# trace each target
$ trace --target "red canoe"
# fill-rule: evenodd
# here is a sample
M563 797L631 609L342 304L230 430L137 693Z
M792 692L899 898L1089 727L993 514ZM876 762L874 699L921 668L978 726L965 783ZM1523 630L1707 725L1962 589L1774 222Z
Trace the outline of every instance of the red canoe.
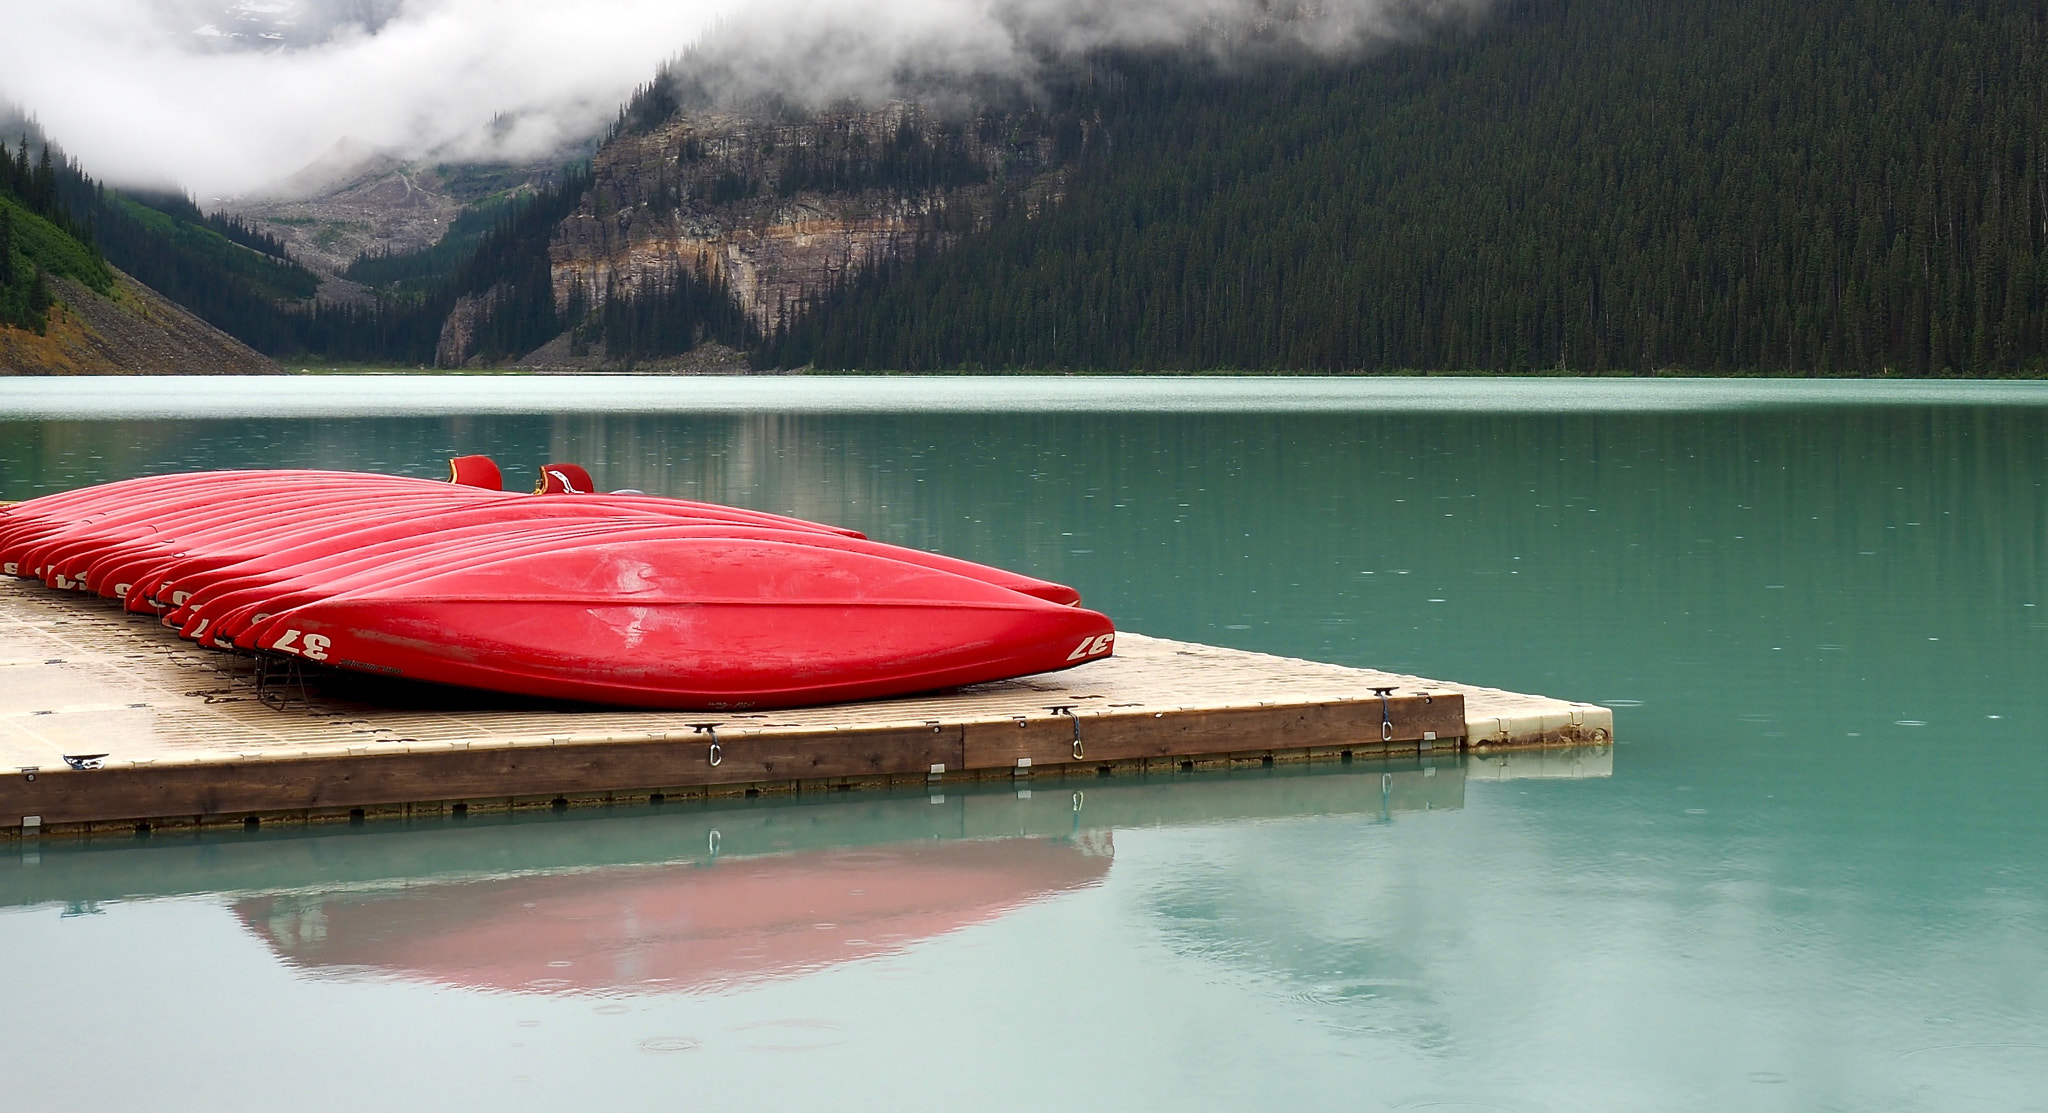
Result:
M423 484L439 487L448 485L396 476L322 471L252 471L187 473L124 480L35 498L0 510L0 546L16 545L15 531L41 524L68 525L142 503L199 495L217 500L236 497L256 489L280 489L297 484Z
M222 508L327 492L338 498L351 494L417 494L463 502L481 497L495 499L523 498L467 486L397 476L321 471L251 471L147 477L45 496L0 510L0 564L9 575L36 575L36 561L24 559L29 547L57 543L61 537L90 544L131 539L144 529L162 535L195 515L203 517ZM696 516L781 528L811 529L858 537L859 532L781 515L693 501L637 495L581 495L583 501L601 501L622 510L640 510L670 516ZM75 554L81 547L73 545L66 550Z
M624 508L601 499L510 496L480 501L445 501L419 506L406 498L384 500L355 500L322 513L309 511L236 529L213 531L204 537L188 535L130 558L121 576L108 571L86 577L93 589L110 596L137 596L128 609L146 613L168 597L174 607L214 578L209 571L236 568L225 575L247 574L246 563L267 561L270 568L398 542L398 549L450 529L494 522L497 535L513 538L529 524L565 521L666 522L682 524L726 524L738 529L762 527L839 538L859 536L852 532L781 517L675 501L663 506Z
M129 610L147 611L151 604L179 608L220 588L235 590L297 575L326 561L399 553L456 530L471 529L504 532L529 526L599 521L703 521L699 518L669 519L639 511L624 511L585 500L520 499L451 508L424 514L402 514L394 520L365 519L334 523L275 538L266 550L251 554L213 553L191 554L162 566L153 582L139 580L133 585L140 597L131 598Z
M294 476L336 476L348 473L290 471L207 472L138 477L42 496L0 509L0 549L14 545L16 532L37 523L53 522L64 523L74 522L103 508L184 489L214 487L230 481L251 481L257 479L284 479Z
M389 569L427 559L448 546L485 544L510 545L525 537L546 535L565 530L598 531L638 527L707 524L729 528L744 528L692 518L666 519L653 515L615 514L593 506L590 513L577 513L575 508L537 508L523 514L518 507L490 506L419 515L402 522L345 523L332 532L301 539L274 552L237 559L217 553L187 557L161 568L152 585L168 626L181 624L181 611L204 609L223 596L260 590L276 584L298 581L317 584L359 571Z
M567 547L666 538L724 538L772 541L864 554L959 575L1061 605L1076 605L1080 596L1070 587L967 561L862 539L795 531L649 518L614 518L591 522L532 522L514 530L501 523L475 525L353 549L261 575L241 571L180 601L175 591L171 600L182 603L163 617L187 638L232 641L270 614L348 591L377 587L390 588L463 567Z
M353 591L275 614L236 640L238 645L368 672L548 698L659 708L731 709L780 707L886 697L1068 668L1111 654L1115 630L1104 615L1031 597L962 576L874 556L777 541L694 536L623 543L601 541L458 569L397 586Z
M166 618L167 625L175 621L185 638L205 638L219 644L233 639L273 613L352 590L396 587L415 580L489 562L596 542L612 543L671 536L717 537L760 534L798 544L825 537L796 531L759 531L724 523L696 524L652 518L612 518L599 521L476 525L401 542L392 542L312 562L292 570L292 576L264 580L242 578L203 598L196 596ZM831 537L852 544L873 544Z
M383 484L356 483L304 483L229 492L189 491L155 498L134 500L64 524L33 531L8 553L7 559L21 565L15 574L41 577L53 584L57 576L73 577L81 570L80 563L88 563L124 544L158 543L222 524L254 529L271 517L300 508L317 509L353 500L398 498L410 494L451 504L519 497L448 484L407 480Z
M98 546L95 552L69 561L54 561L45 567L44 579L65 574L87 590L112 598L125 597L137 581L152 578L171 563L182 560L254 555L273 550L279 542L306 530L330 531L368 522L399 520L460 508L496 505L516 496L498 496L472 490L471 495L451 497L441 494L352 494L253 511L245 503L207 519Z
M1113 653L1114 630L1106 617L1080 608L1072 588L982 565L871 541L855 531L741 508L634 494L513 495L465 485L356 473L278 470L154 477L50 496L0 510L0 556L10 573L40 577L54 587L122 597L130 610L161 613L188 636L212 644L373 673L556 699L663 708L774 707L891 696L1067 668ZM580 469L550 464L578 491L590 484Z

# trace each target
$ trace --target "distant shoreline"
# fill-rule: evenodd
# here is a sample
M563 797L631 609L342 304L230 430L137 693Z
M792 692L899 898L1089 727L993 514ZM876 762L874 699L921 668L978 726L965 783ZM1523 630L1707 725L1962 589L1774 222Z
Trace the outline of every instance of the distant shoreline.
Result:
M1858 376L1807 376L1758 371L1707 372L1671 369L1640 375L1597 374L1566 371L1442 370L1354 371L1285 370L1260 371L1233 369L1153 371L1050 370L1017 370L885 371L802 368L749 371L689 371L627 368L525 367L430 368L372 365L344 365L327 367L285 366L285 375L311 377L345 375L439 377L575 377L751 379L801 377L832 378L856 377L953 379L965 377L984 378L1215 379L1483 379L1621 381L1720 380L1766 381L1999 382L2048 381L2048 372L1985 377L1956 374L1908 376L1887 371Z
M249 417L423 417L495 414L735 414L1039 413L1076 417L1120 413L1270 413L1283 415L1405 413L1676 413L1715 410L1937 405L2048 406L2048 380L1529 377L1525 376L925 376L771 375L737 376L501 374L469 373L258 376L0 377L0 418L21 420L230 419Z

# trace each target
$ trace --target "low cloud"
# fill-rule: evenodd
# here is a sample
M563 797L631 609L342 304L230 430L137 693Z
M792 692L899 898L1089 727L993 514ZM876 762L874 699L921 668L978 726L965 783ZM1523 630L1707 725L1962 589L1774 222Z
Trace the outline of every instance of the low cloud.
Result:
M206 4L172 0L66 0L14 5L0 40L0 93L37 117L49 134L97 176L124 183L177 183L205 198L233 195L270 183L319 158L345 137L360 146L417 155L448 147L454 153L538 157L601 128L632 88L704 31L727 0L413 0L381 5L355 2Z
M996 83L1028 88L1053 64L1107 48L1189 48L1223 56L1271 49L1336 57L1450 22L1469 22L1484 13L1488 0L912 0L764 0L725 17L696 44L677 69L685 84L717 98L740 100L772 94L810 105L923 96Z
M1251 0L328 0L69 0L16 6L0 39L0 97L18 102L94 174L118 183L180 185L204 199L237 195L280 180L341 143L410 156L535 159L565 149L601 130L633 88L685 51L710 92L726 97L778 94L805 104L902 96L965 80L1031 81L1048 61L1107 46L1210 45L1251 34L1327 52L1347 51L1439 20L1474 16L1487 0L1326 0L1304 5Z

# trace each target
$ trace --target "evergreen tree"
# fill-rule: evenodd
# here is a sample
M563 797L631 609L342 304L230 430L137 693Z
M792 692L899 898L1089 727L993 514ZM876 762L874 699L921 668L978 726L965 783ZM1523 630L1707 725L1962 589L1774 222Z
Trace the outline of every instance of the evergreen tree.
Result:
M689 352L706 341L716 341L735 348L744 348L753 340L752 325L720 275L712 269L709 258L701 254L692 267L678 270L651 290L642 290L630 297L609 289L594 324L609 359L628 363Z
M1094 127L1055 207L1015 207L985 230L811 293L794 322L761 344L765 363L883 369L1446 370L1961 375L2044 374L2048 361L2048 10L2031 0L1671 0L1506 0L1477 32L1456 29L1346 63L1210 66L1184 55L1125 54L1048 85L1046 113Z
M26 300L29 312L35 323L35 330L39 335L43 333L48 311L54 303L54 299L49 288L46 275L41 267L37 265L34 269Z

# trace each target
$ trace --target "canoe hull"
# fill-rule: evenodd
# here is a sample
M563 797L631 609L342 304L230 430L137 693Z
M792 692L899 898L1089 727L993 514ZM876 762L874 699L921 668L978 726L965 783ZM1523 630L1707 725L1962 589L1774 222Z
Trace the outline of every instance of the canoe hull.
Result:
M368 673L558 700L665 709L771 708L898 696L1069 668L1113 653L1114 628L1104 615L1080 608L1073 589L986 566L870 541L854 531L728 507L636 496L518 496L400 477L288 471L167 477L39 500L0 511L0 557L57 588L98 590L134 609L167 614L194 640Z
M466 567L398 585L345 592L275 614L242 634L236 644L344 668L550 698L662 708L766 708L886 697L1068 668L1113 652L1114 627L1102 614L1027 596L978 580L869 554L776 540L678 535L627 541L598 539Z
M254 641L262 649L361 672L558 700L665 709L733 710L776 708L891 697L1068 668L1113 653L1114 630L1107 617L1076 607L937 604L818 604L739 601L642 606L575 600L329 600L288 611L259 625Z

